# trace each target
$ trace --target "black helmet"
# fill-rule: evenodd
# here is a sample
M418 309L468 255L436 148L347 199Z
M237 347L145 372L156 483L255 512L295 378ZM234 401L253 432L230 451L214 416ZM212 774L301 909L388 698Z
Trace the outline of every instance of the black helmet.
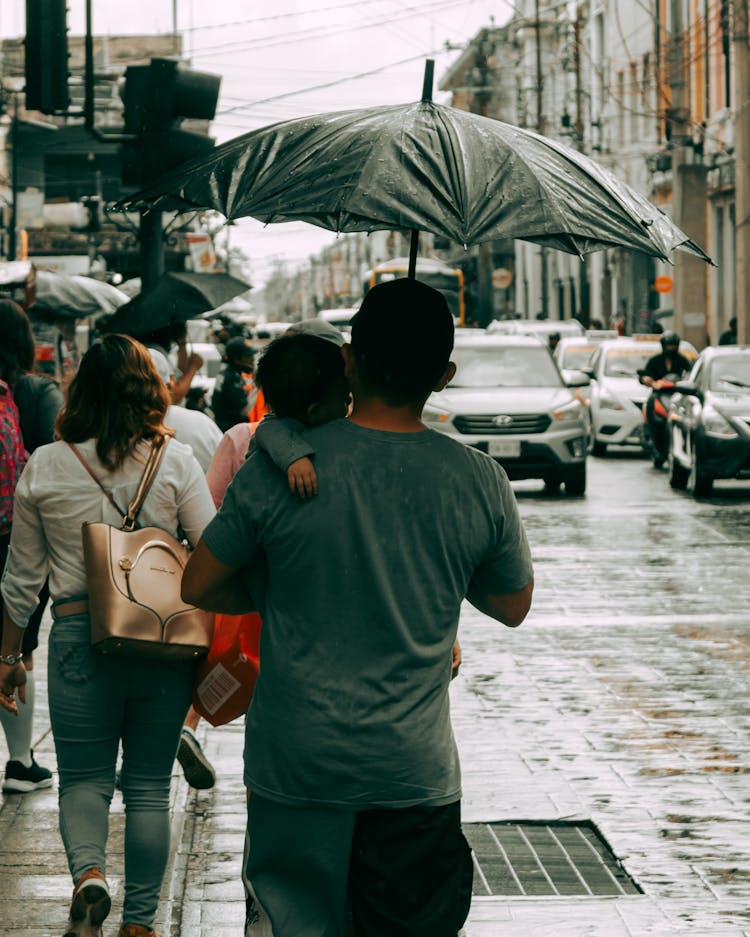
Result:
M680 337L675 331L666 331L660 336L660 341L663 352L669 347L676 349L679 349Z

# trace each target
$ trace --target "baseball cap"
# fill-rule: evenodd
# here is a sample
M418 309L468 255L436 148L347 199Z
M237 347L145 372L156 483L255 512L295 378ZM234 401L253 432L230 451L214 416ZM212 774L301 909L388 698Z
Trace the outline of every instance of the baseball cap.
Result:
M295 323L288 328L284 334L309 334L329 341L340 347L344 344L344 337L340 331L334 326L324 320L312 318Z

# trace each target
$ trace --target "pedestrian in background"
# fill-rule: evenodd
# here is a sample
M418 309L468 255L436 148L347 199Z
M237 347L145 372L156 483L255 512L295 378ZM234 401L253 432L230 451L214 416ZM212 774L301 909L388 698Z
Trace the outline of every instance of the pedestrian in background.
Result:
M737 345L737 331L738 329L737 316L732 316L729 321L729 328L720 334L719 345Z
M53 441L55 424L63 399L57 384L47 376L33 373L35 348L31 323L22 308L11 300L0 300L0 379L8 385L17 408L24 448L29 455L40 446ZM23 663L26 674L25 702L19 707L17 716L0 708L0 719L8 747L8 755L2 788L4 793L25 793L52 786L52 772L36 763L31 746L35 705L35 686L33 652L38 647L40 626L49 596L46 579L42 584L22 640ZM5 566L10 537L10 530L0 533L0 572ZM4 675L5 665L0 664L0 680ZM0 642L2 638L2 624L0 620Z
M184 717L190 702L195 667L190 663L97 654L92 650L81 527L84 522L103 521L119 527L123 519L82 466L71 447L72 443L117 505L127 505L134 498L154 436L168 434L164 422L170 398L146 348L129 337L114 334L97 341L84 356L56 425L60 440L35 451L18 483L9 555L1 586L5 609L3 653L13 652L19 645L48 569L53 603L53 623L49 641L48 676L50 719L58 761L60 829L74 885L66 937L99 937L111 903L105 876L109 810L114 788L118 745L123 742L121 785L125 808L125 868L123 920L118 937L158 937L152 929L169 852L169 797L171 774ZM201 467L187 447L172 439L139 516L139 524L160 527L177 537L179 529L194 545L215 511ZM26 675L21 662L12 671L0 670L0 704L11 713L18 709L13 693L18 686L21 699Z
M175 439L190 447L205 474L223 435L214 421L207 414L172 403L168 408L165 419L166 425L175 431ZM150 347L149 352L156 369L168 392L170 391L172 380L169 362L162 352Z
M204 363L202 356L196 352L190 351L187 339L187 324L183 322L176 322L147 333L141 334L133 337L148 348L159 351L168 360L170 367L169 391L172 404L180 404L188 393L193 379ZM173 367L172 358L173 349L176 349L176 365Z
M249 339L235 336L227 341L223 354L224 367L217 378L211 400L211 407L217 424L222 432L239 423L258 422L267 411L262 393L257 386L254 379L255 354Z
M393 280L369 291L352 326L352 345L342 349L355 404L349 420L339 419L307 431L321 482L316 497L301 502L290 495L288 481L263 453L254 453L239 470L218 513L190 559L183 578L183 598L213 610L236 614L249 610L249 577L267 575L261 608L260 674L246 721L245 784L250 790L244 880L253 900L245 935L345 935L348 897L359 937L410 933L410 937L455 937L467 916L471 897L472 859L460 825L460 769L449 717L451 655L463 598L507 626L519 626L529 609L532 589L531 559L512 490L504 472L490 457L425 427L420 414L430 392L441 390L452 377L453 320L443 295L416 280Z

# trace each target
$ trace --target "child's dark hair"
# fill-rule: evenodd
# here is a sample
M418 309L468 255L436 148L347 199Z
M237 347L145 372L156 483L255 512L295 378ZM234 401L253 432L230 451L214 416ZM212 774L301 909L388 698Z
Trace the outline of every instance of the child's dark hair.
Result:
M308 334L299 333L282 335L269 343L258 364L255 379L262 390L266 401L276 415L280 417L290 417L306 422L309 407L318 403L331 393L339 389L344 393L345 389L344 364L340 348L330 341Z

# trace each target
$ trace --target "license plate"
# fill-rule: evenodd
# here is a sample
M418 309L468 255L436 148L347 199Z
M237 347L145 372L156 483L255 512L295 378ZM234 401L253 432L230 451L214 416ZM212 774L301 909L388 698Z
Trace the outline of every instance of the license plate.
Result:
M521 443L517 440L490 440L488 446L488 455L495 457L517 458L521 456Z

